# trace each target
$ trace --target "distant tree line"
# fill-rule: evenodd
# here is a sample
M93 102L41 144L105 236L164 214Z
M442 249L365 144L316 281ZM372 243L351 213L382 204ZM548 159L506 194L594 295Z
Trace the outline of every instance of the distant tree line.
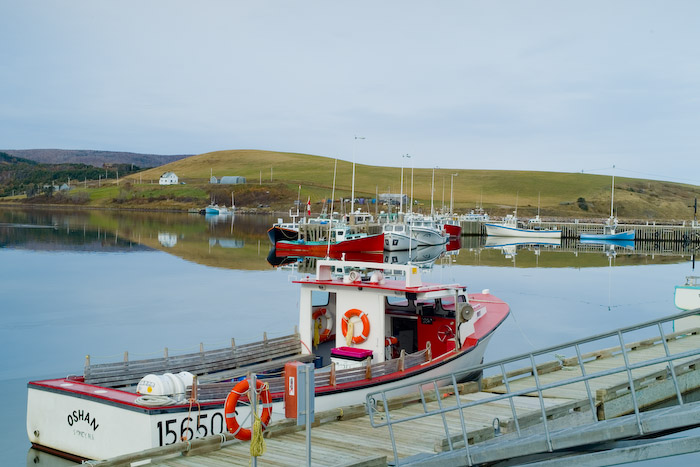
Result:
M68 164L44 164L13 156L0 152L0 196L7 196L26 192L29 197L41 194L51 195L52 186L67 183L70 178L71 185L87 180L112 179L133 173L143 169L132 164L110 164L102 168L81 164L72 163ZM43 188L46 184L50 188Z

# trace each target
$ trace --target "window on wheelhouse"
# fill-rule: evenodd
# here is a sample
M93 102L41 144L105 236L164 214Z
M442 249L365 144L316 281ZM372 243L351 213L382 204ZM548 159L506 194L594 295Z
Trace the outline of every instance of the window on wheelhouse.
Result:
M312 295L311 299L313 307L325 306L329 306L329 296L330 296L329 292L323 291L312 291Z
M386 308L408 308L413 302L409 302L405 296L387 296L385 300L386 304Z

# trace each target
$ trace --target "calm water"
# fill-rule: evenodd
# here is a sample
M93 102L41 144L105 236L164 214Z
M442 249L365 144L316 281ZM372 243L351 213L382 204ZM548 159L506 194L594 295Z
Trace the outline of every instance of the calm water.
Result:
M4 357L0 372L0 388L6 399L4 436L0 440L6 466L32 464L25 428L26 381L82 373L85 356L90 353L93 362L121 358L126 350L132 359L161 355L164 347L174 350L196 349L202 341L207 349L228 344L233 336L238 344L259 339L265 331L270 336L291 333L297 321L298 289L291 281L307 272L273 267L268 263L269 245L265 232L274 219L262 216L238 216L217 221L197 215L169 213L150 214L91 211L72 212L0 209L0 349ZM424 281L460 282L474 292L487 288L510 304L513 313L495 335L487 349L486 360L497 359L674 313L673 288L693 273L690 256L671 256L659 252L643 255L629 249L579 248L572 244L561 248L521 249L481 248L481 239L463 239L462 249L440 257L425 274Z

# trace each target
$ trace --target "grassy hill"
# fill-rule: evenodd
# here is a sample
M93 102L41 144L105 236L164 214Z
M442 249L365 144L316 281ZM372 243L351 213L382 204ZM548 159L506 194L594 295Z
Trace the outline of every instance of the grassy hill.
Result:
M435 169L435 182L434 204L437 209L444 203L449 208L451 178L454 182L453 195L455 210L462 212L473 208L481 203L488 212L499 215L512 211L517 201L519 214L525 216L536 214L539 200L541 216L575 217L608 217L610 208L611 177L591 174L490 170ZM331 196L335 159L312 155L252 150L230 150L202 154L173 162L129 177L134 182L158 179L163 172L172 171L188 184L210 189L208 182L210 174L219 177L226 175L245 176L248 182L246 186L228 186L222 189L236 191L237 205L246 191L264 188L267 192L271 186L286 188L287 200L273 199L271 205L286 209L296 197L298 185L302 184L301 197L305 200L309 195L314 204ZM692 219L692 210L688 207L700 193L697 186L650 180L616 177L615 206L620 219ZM400 192L401 169L357 164L355 197L375 198L375 193ZM430 210L430 190L433 170L416 168L413 172L414 197L420 202L424 210ZM352 177L352 162L337 160L336 198L350 196ZM404 170L404 193L411 195L411 168Z
M32 163L8 156L0 169L5 175L5 184L0 179L0 202L47 204L79 204L95 207L151 210L201 208L213 200L230 206L232 191L238 207L268 211L287 211L299 195L303 202L310 197L314 213L319 213L325 201L331 198L335 159L312 155L254 150L229 150L201 154L174 161L159 167L125 175L131 166L97 170L93 179L84 165L81 173L64 173L55 165L50 174L51 180L72 180L72 191L38 196L2 196L22 191L19 185L8 190ZM439 210L444 205L449 209L451 185L453 181L453 203L455 212L466 212L481 204L492 215L500 216L512 212L517 205L519 217L528 217L537 214L539 204L541 217L574 218L605 218L610 214L611 177L591 174L442 168L435 170L434 207ZM692 201L700 195L700 187L668 182L615 177L615 205L618 217L626 221L639 220L676 221L692 219ZM401 171L400 167L385 167L357 164L355 194L356 198L375 198L377 193L400 193ZM419 211L430 212L432 169L416 168L413 172L413 195ZM338 199L351 197L352 163L338 159L334 210L339 211ZM218 178L226 175L247 177L246 185L214 185L209 183L211 173ZM183 184L161 187L157 181L166 170L175 172ZM411 168L405 168L403 193L411 197ZM45 177L31 181L39 188Z

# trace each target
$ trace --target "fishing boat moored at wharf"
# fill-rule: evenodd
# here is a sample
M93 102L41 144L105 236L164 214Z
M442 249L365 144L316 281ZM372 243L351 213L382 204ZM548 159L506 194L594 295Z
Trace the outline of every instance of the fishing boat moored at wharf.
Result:
M312 241L307 241L303 239L291 240L280 240L275 243L275 247L278 252L283 252L286 256L297 255L311 255L315 256L331 254L336 254L352 252L382 252L384 249L384 234L379 234L353 233L349 227L344 225L341 225L330 229L330 240Z
M348 261L318 260L315 276L294 281L300 288L298 333L288 336L220 349L146 360L125 361L95 365L87 360L84 375L28 382L27 435L35 447L75 459L103 459L223 432L237 425L250 425L250 410L241 394L242 378L249 372L257 373L265 423L284 419L283 402L285 379L280 373L286 362L315 362L315 411L364 403L367 392L430 378L439 378L481 363L490 338L509 314L509 306L486 290L470 295L462 284L424 284L417 266Z
M518 218L514 215L509 214L504 219L502 223L488 223L484 224L487 236L504 237L511 237L541 239L561 239L561 230L555 229L544 229L536 228L536 226L530 225L525 226L518 222Z

